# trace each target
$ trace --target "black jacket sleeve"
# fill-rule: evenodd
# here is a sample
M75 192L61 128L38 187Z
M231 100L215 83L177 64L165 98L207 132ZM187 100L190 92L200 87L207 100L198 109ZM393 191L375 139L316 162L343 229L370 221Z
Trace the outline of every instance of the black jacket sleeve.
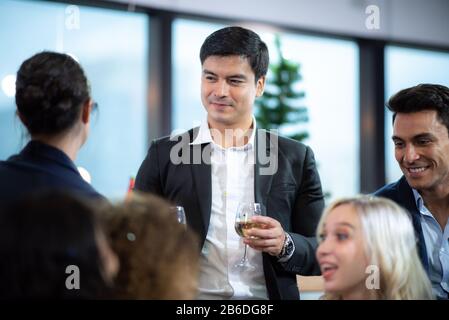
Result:
M160 170L158 155L158 140L154 140L151 145L149 149L148 153L146 157L139 168L135 183L135 189L141 191L154 193L162 196L162 184Z
M311 149L307 146L303 162L303 168L302 172L293 172L295 178L300 184L293 210L291 222L292 226L290 234L295 244L295 251L291 258L284 265L285 270L293 272L302 275L320 275L319 265L316 260L315 254L317 247L316 231L324 206L324 197L322 191L321 184L313 153Z

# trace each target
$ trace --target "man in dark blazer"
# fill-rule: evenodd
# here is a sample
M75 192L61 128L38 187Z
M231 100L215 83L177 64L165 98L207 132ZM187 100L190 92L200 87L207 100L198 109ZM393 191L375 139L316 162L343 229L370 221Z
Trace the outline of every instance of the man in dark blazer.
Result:
M418 250L422 263L430 278L434 293L438 299L448 299L449 287L449 133L449 88L440 85L423 84L400 91L389 100L388 107L393 113L393 141L395 145L395 156L404 175L396 182L385 186L376 192L375 195L388 198L403 206L410 213L418 242Z
M214 32L204 41L200 55L202 66L202 101L208 115L207 120L200 126L178 136L161 138L153 142L136 178L136 189L156 193L185 208L188 224L199 236L202 244L199 299L299 299L296 275L316 275L320 273L315 257L316 241L315 232L324 204L320 181L311 149L300 143L257 128L252 112L255 97L262 95L268 64L268 50L257 34L244 28L229 27ZM232 260L244 255L244 247L233 229L236 204L243 201L251 201L261 204L266 215L253 219L265 227L249 229L244 241L251 249L247 251L251 262L257 263L254 270L234 270Z

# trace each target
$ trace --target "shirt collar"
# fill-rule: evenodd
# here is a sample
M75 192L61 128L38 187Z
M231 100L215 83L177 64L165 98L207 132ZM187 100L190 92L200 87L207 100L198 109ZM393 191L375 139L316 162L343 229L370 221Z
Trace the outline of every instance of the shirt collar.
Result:
M426 208L422 197L417 190L412 188L412 190L415 200L416 206L418 209L421 215L424 215L433 216L430 211Z
M207 120L206 118L201 124L199 128L198 133L195 138L190 144L190 145L194 145L207 144L213 142L210 132Z
M194 140L189 144L191 145L196 145L212 143L215 144L211 136L209 126L206 118L201 124L197 135ZM247 149L251 147L254 147L255 138L255 134L257 126L257 124L256 120L254 116L252 116L252 120L253 128L251 135L247 144L241 148Z

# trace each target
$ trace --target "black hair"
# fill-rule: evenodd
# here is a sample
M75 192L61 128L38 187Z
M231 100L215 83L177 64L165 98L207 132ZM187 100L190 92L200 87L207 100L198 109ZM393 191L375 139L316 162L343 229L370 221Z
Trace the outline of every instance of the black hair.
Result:
M216 31L207 37L201 47L200 54L200 58L202 65L209 56L226 56L235 55L247 58L250 66L255 75L256 82L263 76L267 74L269 59L269 53L266 45L255 32L241 27L231 26Z
M32 195L5 208L0 216L0 299L91 299L108 297L108 287L103 276L103 266L96 236L99 229L93 207L80 198L68 194L57 192ZM80 279L80 289L68 289L66 285L67 279L71 273L67 273L67 267L73 265L79 268Z
M449 88L442 85L434 84L419 84L419 85L401 90L390 98L387 104L388 109L393 112L393 124L397 113L412 113L427 110L435 110L439 119L446 127L449 135Z
M69 129L75 124L81 113L82 105L90 99L90 91L87 79L83 70L79 64L73 58L66 54L45 51L35 55L23 62L18 71L16 81L16 104L22 120L31 135L36 134L59 134Z

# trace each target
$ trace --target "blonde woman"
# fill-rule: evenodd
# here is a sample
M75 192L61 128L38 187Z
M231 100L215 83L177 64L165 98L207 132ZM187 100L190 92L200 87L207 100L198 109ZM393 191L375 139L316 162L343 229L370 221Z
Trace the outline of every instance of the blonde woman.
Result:
M415 237L412 224L407 213L392 201L386 199L367 196L361 196L336 201L325 210L318 226L318 236L320 243L316 253L324 280L325 299L385 299L389 300L414 299L432 299L431 285L417 255Z

